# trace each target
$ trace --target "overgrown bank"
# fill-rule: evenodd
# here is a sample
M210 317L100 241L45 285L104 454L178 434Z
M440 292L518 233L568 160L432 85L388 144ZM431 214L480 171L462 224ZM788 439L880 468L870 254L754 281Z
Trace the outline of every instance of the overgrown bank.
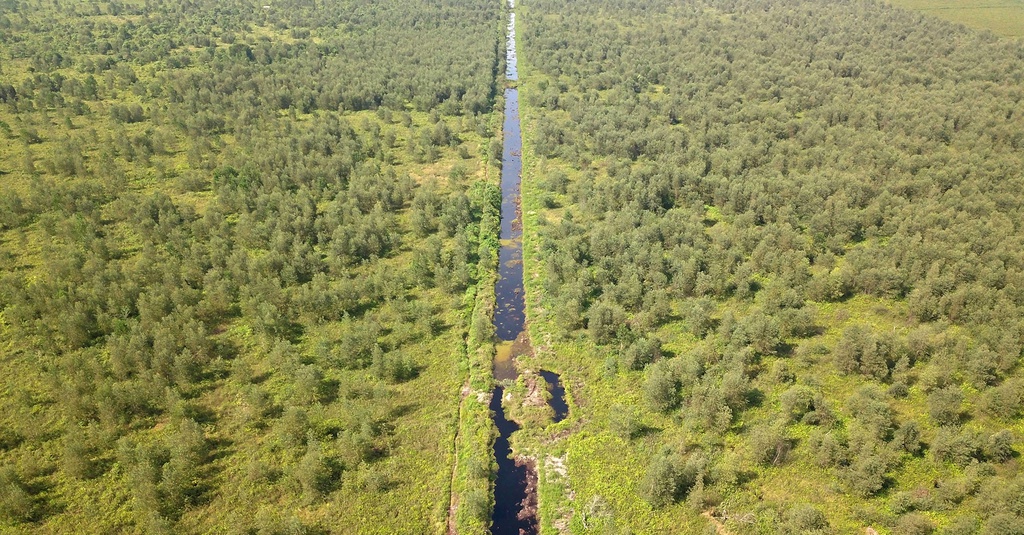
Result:
M489 534L494 499L492 490L496 465L492 450L496 434L489 407L493 381L491 369L494 352L494 330L492 322L494 306L494 285L497 275L500 190L489 180L485 187L487 202L481 221L478 272L482 274L476 287L466 343L467 352L468 381L464 388L459 411L457 453L453 490L454 521L450 524L457 535Z

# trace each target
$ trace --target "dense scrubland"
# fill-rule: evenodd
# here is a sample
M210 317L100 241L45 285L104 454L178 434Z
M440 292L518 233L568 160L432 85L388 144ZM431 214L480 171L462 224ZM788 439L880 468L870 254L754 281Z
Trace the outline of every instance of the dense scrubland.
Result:
M446 529L460 391L467 376L466 335L479 281L492 284L497 210L496 82L503 70L503 7L500 2L231 1L64 2L0 1L0 425L0 530L7 532L110 533L429 533ZM485 524L489 516L487 458L455 485L474 491L459 514L464 524ZM487 452L489 429L463 423Z
M572 417L554 428L528 430L520 445L549 456L540 497L548 531L565 522L579 533L703 532L709 510L733 533L852 533L870 526L882 533L1024 533L1024 476L1020 470L1024 384L1021 365L1024 301L1021 147L1024 137L1024 50L1020 43L872 2L578 1L530 0L518 16L526 168L524 200L529 317L539 365L562 373L572 391Z

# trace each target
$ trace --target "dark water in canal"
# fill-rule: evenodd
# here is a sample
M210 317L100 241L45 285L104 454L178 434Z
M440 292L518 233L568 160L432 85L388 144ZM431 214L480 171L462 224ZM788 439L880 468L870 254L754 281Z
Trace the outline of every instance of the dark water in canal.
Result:
M568 414L568 407L565 396L565 391L564 387L561 383L559 375L553 372L541 370L540 374L548 385L551 396L549 404L554 411L553 421L556 423L565 419Z
M525 322L523 280L522 245L522 225L520 196L522 139L520 127L518 93L517 88L507 88L504 93L505 98L504 141L501 176L501 189L502 193L499 262L499 278L495 288L497 305L494 318L497 337L505 342L515 340L522 330Z
M529 471L533 468L524 464L518 464L508 457L511 452L509 437L520 428L515 422L506 418L501 403L504 390L501 386L495 388L490 405L494 415L494 421L499 430L499 435L494 444L494 452L498 461L499 469L495 484L495 506L492 515L492 523L491 534L504 535L536 534L538 530L535 514L523 514L524 506L529 501L528 490L529 477L537 477Z
M511 353L511 344L522 332L525 321L525 305L523 284L522 233L520 194L522 142L519 115L518 90L510 87L504 90L505 108L504 112L501 182L502 201L501 206L499 265L499 277L495 287L496 301L494 324L497 336L501 341L494 364L494 377L499 380L513 380L518 376ZM492 516L492 535L536 534L538 530L535 513L523 510L532 500L528 489L532 467L512 460L509 438L520 426L506 417L502 405L504 389L499 385L493 392L490 407L499 435L494 444L494 452L498 467L495 485L495 506ZM515 14L510 14L507 37L506 78L513 81L518 79L515 40ZM511 0L508 6L515 7Z
M500 381L514 380L518 377L513 352L516 347L528 347L529 341L517 340L523 332L525 321L525 299L523 281L522 222L520 191L522 168L522 141L517 88L509 87L504 90L505 108L504 112L501 187L502 196L500 229L499 276L495 286L496 304L493 319L497 337L503 342L498 345L493 367L494 378ZM490 406L499 435L494 444L494 452L498 466L495 488L495 507L493 512L491 533L495 535L532 535L538 532L536 513L536 488L530 485L538 480L533 463L517 462L511 458L510 437L520 426L506 417L502 404L504 388L498 385L493 392ZM540 371L552 394L551 402L556 422L565 418L568 412L564 390L556 373ZM511 12L508 26L506 64L506 80L518 81L515 35L515 14ZM509 7L514 9L514 0L509 0Z

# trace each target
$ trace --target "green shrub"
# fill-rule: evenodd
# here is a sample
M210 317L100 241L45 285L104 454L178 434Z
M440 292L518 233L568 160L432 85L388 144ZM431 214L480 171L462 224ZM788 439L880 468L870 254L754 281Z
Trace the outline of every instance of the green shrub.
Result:
M609 416L609 428L613 434L626 440L630 440L636 437L641 431L644 428L634 410L621 404L616 404L611 408Z
M1011 458L1014 452L1013 445L1015 441L1013 432L1009 430L1004 429L989 436L988 440L984 447L984 453L985 457L993 461L1002 462Z
M791 507L785 512L784 517L783 531L789 533L797 534L802 533L807 533L828 528L829 524L827 518L823 512L815 506L808 504L799 504Z
M652 507L659 508L674 502L686 496L704 468L703 459L692 457L685 461L678 455L666 450L656 455L652 460L640 485L640 494Z
M928 411L933 420L940 425L952 425L957 423L961 420L962 412L963 395L959 387L954 386L950 386L933 391L928 397Z
M36 514L36 500L28 491L27 485L17 473L12 466L0 468L0 518L12 523L28 522L34 519Z
M927 517L919 513L910 513L901 516L896 525L895 531L903 535L929 535L935 531L935 524Z
M982 535L1024 535L1024 518L1011 513L997 513L987 520L981 532Z
M936 434L931 446L930 450L935 459L940 461L954 464L963 467L981 456L984 441L977 433L956 428L942 427Z
M959 516L955 518L947 525L940 529L939 533L942 535L972 535L978 533L981 525L976 517L967 515L969 516Z
M796 385L786 390L780 397L780 402L783 413L792 422L798 421L813 408L814 394L814 390L809 387L801 385Z
M784 424L780 423L757 424L752 430L748 441L750 445L753 461L766 466L777 466L783 464L786 460L792 445L792 441L787 435Z

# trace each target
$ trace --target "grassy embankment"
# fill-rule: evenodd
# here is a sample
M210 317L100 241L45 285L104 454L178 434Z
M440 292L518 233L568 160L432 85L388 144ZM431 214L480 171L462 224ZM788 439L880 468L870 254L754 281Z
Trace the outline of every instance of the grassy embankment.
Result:
M449 520L455 532L461 535L482 535L488 533L494 504L493 482L497 467L493 454L493 444L497 434L489 408L490 395L493 389L492 362L494 351L493 311L495 307L495 285L497 273L500 221L500 194L494 183L500 180L500 170L492 166L488 170L487 184L491 187L493 203L486 205L480 225L480 257L478 267L479 277L468 321L468 333L464 347L468 369L467 379L462 388L458 416L458 429L456 437L456 456L453 476L452 501L455 516ZM497 124L502 124L499 113Z

